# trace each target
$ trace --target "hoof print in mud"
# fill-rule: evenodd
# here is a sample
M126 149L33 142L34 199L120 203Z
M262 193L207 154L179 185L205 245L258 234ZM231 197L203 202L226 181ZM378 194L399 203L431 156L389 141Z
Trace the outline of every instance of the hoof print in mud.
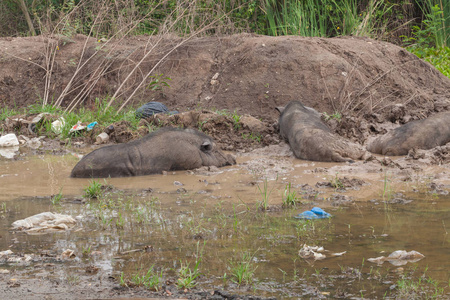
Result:
M277 108L280 112L279 125L280 133L283 138L287 140L296 157L300 159L327 162L344 162L361 159L366 159L370 156L361 146L332 133L326 124L323 123L318 112L310 108L305 107L298 101L292 101L284 108Z
M411 149L418 149L427 150L439 146L444 145L450 141L450 111L439 113L426 119L410 122L395 129L390 131L384 135L377 138L369 144L367 148L370 152L390 156L406 155Z
M71 177L79 177L83 178L96 177L115 177L136 176L161 173L164 171L185 170L194 169L204 166L213 166L220 167L235 164L235 159L230 155L225 155L221 150L216 147L212 138L194 129L187 129L163 128L144 137L138 140L123 144L107 146L93 151L81 159L73 169L71 173Z

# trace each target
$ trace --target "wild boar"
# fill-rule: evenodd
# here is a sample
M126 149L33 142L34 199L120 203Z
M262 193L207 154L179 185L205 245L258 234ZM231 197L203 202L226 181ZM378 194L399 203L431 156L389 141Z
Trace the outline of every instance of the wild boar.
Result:
M300 159L327 162L342 162L351 161L355 159L366 159L370 156L361 146L332 133L328 126L321 120L320 115L315 110L305 107L298 101L292 101L284 108L277 108L280 112L279 125L280 133L283 138L287 140L296 157Z
M444 145L450 141L450 111L443 112L422 120L412 121L388 132L372 141L367 147L370 152L390 156L406 155L410 150L414 148L426 150L439 146Z
M105 178L106 177L116 177L135 176L162 173L162 171L185 170L193 169L205 166L213 166L220 167L235 164L235 159L230 155L225 155L221 150L216 147L212 138L194 129L185 129L163 128L140 139L128 143L108 146L100 148L88 154L79 161L73 169L71 173L71 177L80 177L84 178L95 177Z

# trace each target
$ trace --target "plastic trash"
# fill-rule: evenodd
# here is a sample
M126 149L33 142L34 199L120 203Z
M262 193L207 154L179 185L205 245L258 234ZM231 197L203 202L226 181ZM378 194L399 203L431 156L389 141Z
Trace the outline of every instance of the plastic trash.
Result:
M109 139L109 135L105 132L103 132L97 136L96 139L96 144L99 144L107 142Z
M139 118L146 118L154 115L159 113L178 114L178 111L169 111L167 107L163 104L159 102L150 102L143 105L136 110L136 117Z
M114 125L110 125L106 128L105 128L104 132L109 135L110 134L114 132L115 130Z
M69 133L71 133L83 130L86 128L84 125L82 125L81 121L78 121L69 131Z
M49 115L49 113L45 112L43 113L41 113L32 118L30 122L29 121L28 129L31 134L36 133L36 128L39 122L41 122L43 119L45 115Z
M418 252L413 250L408 252L404 250L398 250L393 252L387 257L383 256L375 258L372 258L366 259L370 262L376 263L380 265L384 263L386 261L390 263L395 266L400 266L405 265L409 262L413 263L418 261L425 257L424 255Z
M298 219L322 219L331 217L332 215L326 212L320 208L318 207L314 207L309 211L305 211L295 216L294 217Z
M53 132L57 133L55 134L59 134L61 133L63 128L65 124L65 119L62 117L61 117L57 120L53 122L51 127Z
M0 147L0 156L4 157L8 159L10 159L14 158L14 156L18 154L19 148L19 146L13 146L11 147Z
M7 147L18 146L19 144L19 142L15 134L11 133L12 134L7 134L5 135L0 137L0 147Z
M29 233L45 233L55 231L64 231L73 228L77 223L75 219L71 216L48 212L44 212L21 220L18 220L12 223L12 228L19 230L23 230Z
M88 131L92 130L98 123L95 121L87 125L83 125L81 121L78 121L69 131L69 133L79 133L85 130Z
M91 123L86 126L86 130L89 131L93 129L98 123L95 121Z

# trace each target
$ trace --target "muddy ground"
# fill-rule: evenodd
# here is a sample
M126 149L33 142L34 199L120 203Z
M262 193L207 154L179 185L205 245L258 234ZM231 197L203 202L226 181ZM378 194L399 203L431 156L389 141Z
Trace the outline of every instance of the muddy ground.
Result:
M212 136L223 150L229 151L245 160L249 152L260 157L241 164L242 168L260 174L260 178L274 179L287 172L302 161L292 161L293 154L278 135L276 107L285 105L292 100L298 100L322 113L324 121L338 134L363 145L375 137L407 122L428 117L435 113L450 110L450 80L438 72L435 68L399 47L391 44L363 38L347 37L329 39L294 37L271 37L248 35L200 38L181 44L178 38L137 37L105 43L79 35L68 38L60 37L0 38L0 106L25 107L47 96L55 101L61 100L62 107L70 106L73 99L92 109L95 97L111 96L121 87L115 104L119 106L132 92L137 91L125 107L137 107L148 101L161 101L172 110L179 110L179 115L160 115L141 121L136 132L125 122L115 124L110 143L123 143L144 135L151 127L168 126L191 127L201 129ZM363 182L373 175L389 171L398 182L423 181L438 193L448 193L450 181L450 144L428 150L413 149L407 156L392 158L376 156L372 160L312 169L312 173L352 175L341 180L349 188L365 188ZM156 294L117 288L117 282L106 277L99 279L103 284L91 287L102 298L124 295L132 297L140 295L174 296L175 291L165 290ZM63 140L44 138L41 146L31 150L30 154L67 153L69 148ZM97 128L90 133L71 141L70 149L84 148L89 151L103 128ZM156 73L170 77L170 87L155 91L138 85L144 78L146 86ZM0 125L4 132L14 132L32 137L25 126L4 122ZM220 299L229 297L217 291L180 294L187 297ZM11 278L2 285L4 289L20 288ZM60 295L70 298L72 287L66 286ZM349 198L336 196L335 201L345 203ZM341 118L327 118L337 112L341 113ZM44 266L51 268L54 262L43 261ZM317 187L331 182L316 181ZM143 62L132 73L133 69L144 56ZM89 298L87 289L79 296ZM42 295L51 300L52 295L46 292ZM29 283L38 286L39 278ZM22 295L26 295L25 287L20 287ZM54 281L55 288L61 283Z

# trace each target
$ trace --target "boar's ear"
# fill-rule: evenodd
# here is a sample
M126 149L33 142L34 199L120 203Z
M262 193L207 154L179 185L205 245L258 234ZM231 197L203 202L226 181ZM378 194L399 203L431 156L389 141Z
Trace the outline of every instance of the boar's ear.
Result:
M207 140L205 140L200 147L200 150L204 152L208 152L212 150L212 146L213 147L211 142Z
M286 107L275 107L276 110L281 114L282 114L285 108Z

